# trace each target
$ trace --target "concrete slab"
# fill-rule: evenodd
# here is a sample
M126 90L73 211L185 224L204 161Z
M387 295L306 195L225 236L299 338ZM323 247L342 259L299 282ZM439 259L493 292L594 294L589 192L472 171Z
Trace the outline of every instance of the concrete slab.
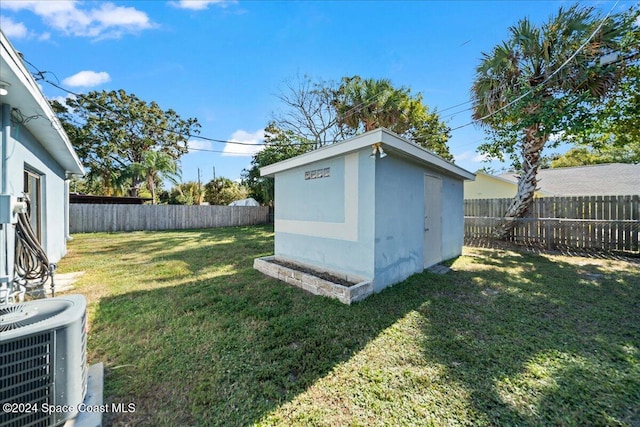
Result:
M104 368L103 363L98 363L89 367L88 374L88 378L87 391L84 402L85 407L95 408L103 405L103 400ZM80 413L74 418L65 422L64 427L102 427L102 411L85 411Z
M451 269L441 264L437 264L433 266L428 268L427 271L428 271L435 274L440 274L442 275L447 273L452 270Z
M74 289L75 287L73 285L77 280L85 274L85 271L80 271L78 272L74 272L54 275L55 291L56 293L61 292L66 292ZM51 294L50 281L45 284L45 289L49 297Z

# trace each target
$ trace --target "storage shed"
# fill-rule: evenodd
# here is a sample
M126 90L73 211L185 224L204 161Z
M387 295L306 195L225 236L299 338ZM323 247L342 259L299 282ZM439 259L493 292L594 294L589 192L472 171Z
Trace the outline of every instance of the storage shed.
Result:
M275 255L255 262L255 267L265 273L283 280L287 275L296 276L264 264L296 265L319 272L324 272L351 282L366 285L364 289L344 298L320 285L303 285L298 278L289 282L319 294L326 294L348 302L364 298L372 292L377 292L433 265L461 254L464 236L463 217L463 181L474 179L475 175L412 143L385 129L381 128L341 142L262 168L261 175L275 178Z

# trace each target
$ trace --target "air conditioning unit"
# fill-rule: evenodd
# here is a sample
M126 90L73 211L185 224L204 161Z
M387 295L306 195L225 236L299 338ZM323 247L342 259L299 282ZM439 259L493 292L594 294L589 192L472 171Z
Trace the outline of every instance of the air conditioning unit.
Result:
M39 300L0 307L0 409L0 427L57 426L76 416L78 405L83 402L87 387L86 336L86 299L80 294Z

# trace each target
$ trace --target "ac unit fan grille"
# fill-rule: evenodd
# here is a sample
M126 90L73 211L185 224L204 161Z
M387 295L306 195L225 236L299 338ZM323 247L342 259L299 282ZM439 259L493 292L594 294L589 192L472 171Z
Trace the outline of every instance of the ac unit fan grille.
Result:
M54 336L50 330L41 333L0 344L0 405L5 403L38 405L38 411L27 413L14 413L0 412L0 427L38 427L50 425L50 417L47 413L40 410L42 404L51 404L51 392L53 384L53 375L51 361Z
M20 312L26 307L22 304L15 304L17 305L12 305L0 307L0 319L5 316ZM15 329L17 329L30 323L21 321L20 321L14 321L5 323L0 321L0 332L6 332Z

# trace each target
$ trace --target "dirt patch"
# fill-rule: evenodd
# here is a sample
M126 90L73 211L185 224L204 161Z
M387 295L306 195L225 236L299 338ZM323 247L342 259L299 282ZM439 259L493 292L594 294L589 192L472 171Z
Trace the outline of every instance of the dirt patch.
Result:
M279 260L272 259L268 261L268 262L282 266L287 268L305 273L322 279L327 281L341 285L347 287L351 287L357 284L357 282L352 282L328 273L320 271L293 263Z

